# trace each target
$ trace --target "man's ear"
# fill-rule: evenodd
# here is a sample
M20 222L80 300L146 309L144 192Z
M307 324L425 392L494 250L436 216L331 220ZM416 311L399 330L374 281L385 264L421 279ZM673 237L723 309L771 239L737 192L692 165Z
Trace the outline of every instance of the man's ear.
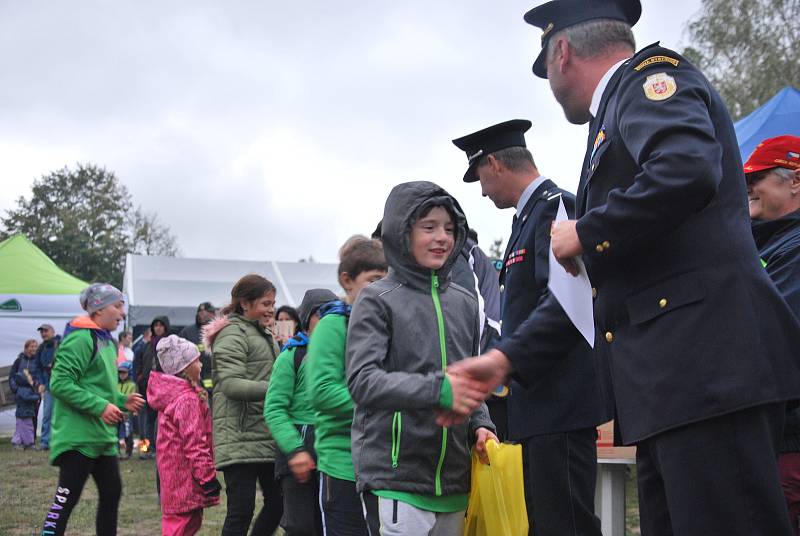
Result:
M553 61L558 68L559 72L564 72L568 63L571 59L571 53L568 41L562 38L556 41Z
M495 174L501 172L501 164L494 155L495 154L491 154L487 156L487 163L490 167L491 171Z
M792 182L791 187L792 195L798 195L800 192L800 168L794 170L792 178Z

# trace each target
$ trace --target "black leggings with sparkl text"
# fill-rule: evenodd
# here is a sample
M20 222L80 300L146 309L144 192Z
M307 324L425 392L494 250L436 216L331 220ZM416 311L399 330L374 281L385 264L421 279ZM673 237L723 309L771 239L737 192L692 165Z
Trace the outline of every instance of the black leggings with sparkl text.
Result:
M118 508L122 487L117 456L101 456L95 459L87 457L76 451L67 451L59 456L56 463L60 468L58 485L54 499L45 519L41 536L63 536L72 510L78 502L87 479L91 474L97 486L99 499L96 520L96 536L116 536Z

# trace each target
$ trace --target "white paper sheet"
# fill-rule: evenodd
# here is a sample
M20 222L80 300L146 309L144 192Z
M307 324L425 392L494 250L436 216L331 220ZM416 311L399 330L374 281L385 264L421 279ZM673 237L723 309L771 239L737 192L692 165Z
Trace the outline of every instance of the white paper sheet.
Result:
M548 286L572 322L593 349L594 345L595 329L593 314L593 304L592 289L583 260L579 256L573 259L578 267L580 273L576 278L570 274L559 264L554 255L551 246L549 252L549 277ZM559 200L559 207L555 221L560 221L568 219L563 200Z

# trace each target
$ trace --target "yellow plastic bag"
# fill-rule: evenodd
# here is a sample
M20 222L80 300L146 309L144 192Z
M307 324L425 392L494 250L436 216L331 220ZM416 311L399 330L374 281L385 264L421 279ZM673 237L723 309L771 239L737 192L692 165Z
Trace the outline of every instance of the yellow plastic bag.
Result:
M524 493L521 446L487 441L487 449L491 465L482 465L473 449L472 465L471 488L465 526L465 536L526 536L529 529Z

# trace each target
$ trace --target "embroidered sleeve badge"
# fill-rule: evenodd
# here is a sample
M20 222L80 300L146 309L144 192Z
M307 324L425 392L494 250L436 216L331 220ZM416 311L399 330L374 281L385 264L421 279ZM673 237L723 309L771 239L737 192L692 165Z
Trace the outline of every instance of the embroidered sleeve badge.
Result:
M677 91L677 86L674 78L663 72L648 76L643 85L643 87L646 98L653 101L662 101L671 97Z
M669 57L667 56L660 55L656 56L653 56L646 59L636 66L634 69L637 72L652 65L660 63L667 63L671 64L675 67L679 66L680 61L674 58Z

